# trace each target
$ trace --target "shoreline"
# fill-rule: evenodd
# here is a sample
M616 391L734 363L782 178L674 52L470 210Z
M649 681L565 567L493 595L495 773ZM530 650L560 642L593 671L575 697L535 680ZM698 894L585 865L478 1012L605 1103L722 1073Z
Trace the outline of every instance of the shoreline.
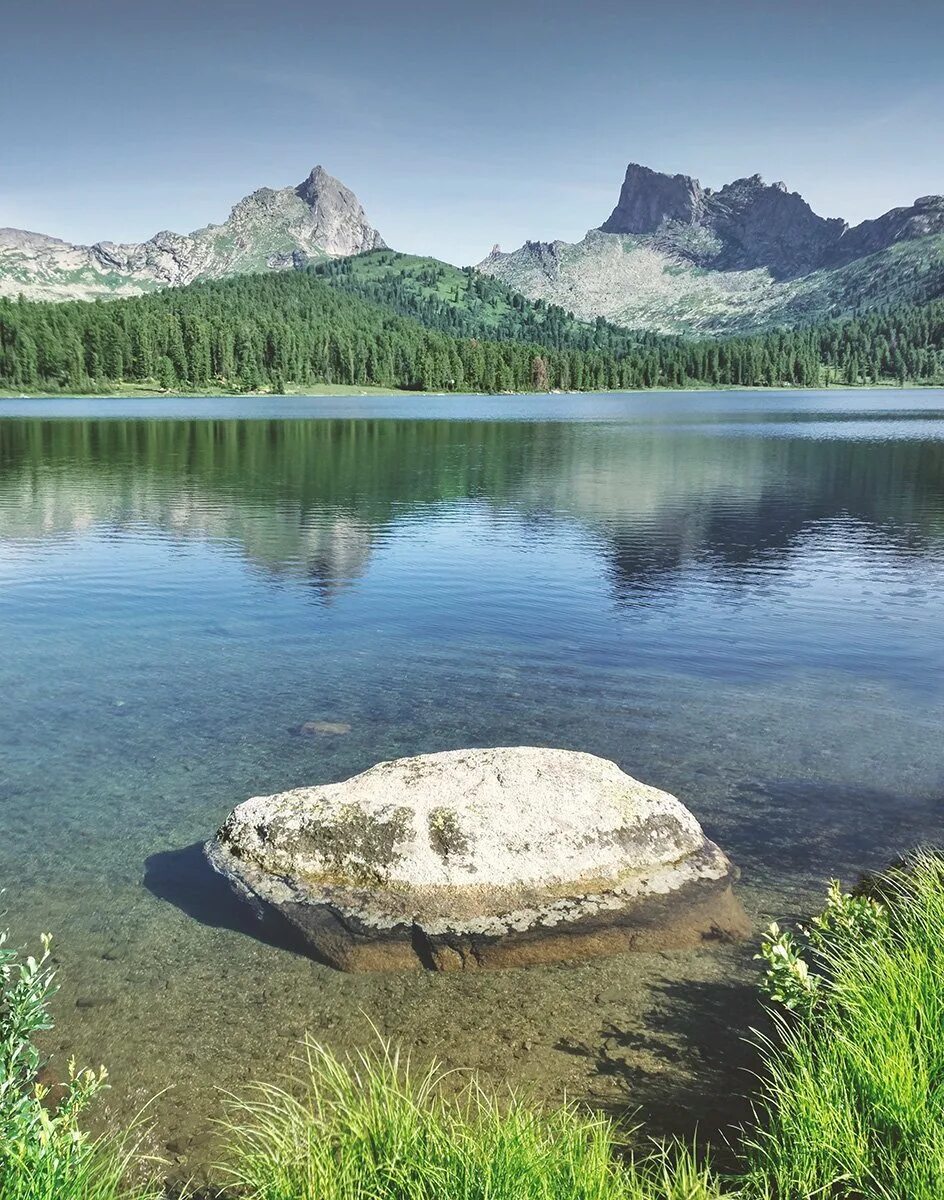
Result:
M884 383L819 385L807 387L784 383L773 386L751 385L717 385L701 384L683 387L665 387L610 389L481 392L471 391L432 391L373 386L318 384L303 388L286 388L284 392L256 391L227 391L222 389L184 390L169 391L131 387L116 391L52 392L25 392L9 389L0 389L0 400L59 400L82 399L111 400L134 399L258 399L342 397L356 398L375 397L413 397L424 396L438 398L459 397L635 395L678 393L726 392L741 393L887 391L917 391L924 392L944 389L944 383L890 382Z

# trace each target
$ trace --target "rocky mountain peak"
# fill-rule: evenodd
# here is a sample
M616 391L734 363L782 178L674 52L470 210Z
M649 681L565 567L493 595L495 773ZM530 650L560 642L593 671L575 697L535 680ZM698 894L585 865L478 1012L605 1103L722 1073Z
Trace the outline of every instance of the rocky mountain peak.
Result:
M617 205L601 229L608 233L641 235L655 232L666 222L679 222L686 225L696 224L702 215L705 193L697 179L681 174L671 175L658 172L636 163L630 163L627 168Z
M896 300L921 300L944 293L944 197L930 194L849 229L843 220L820 217L801 195L782 182L767 183L760 174L745 175L713 190L689 175L660 173L635 162L628 164L617 204L606 221L576 244L528 241L512 253L493 252L478 268L532 299L560 305L586 321L602 317L627 327L688 334L725 333L780 324L792 324Z
M698 180L683 174L668 175L635 163L629 163L616 208L600 228L603 233L658 236L659 244L700 265L726 270L765 267L778 277L809 271L821 262L847 229L843 221L820 218L798 193L789 191L783 182L768 184L759 173L739 178L715 191L702 187Z
M316 203L322 192L344 187L319 164L313 167L309 175L294 190L298 196L310 204Z
M723 269L751 269L765 266L777 277L807 272L821 264L846 230L846 223L840 219L827 219L817 215L799 193L788 191L784 183L767 184L759 174L729 182L711 196L706 208L705 220L721 243L719 253L713 264Z
M331 175L319 164L314 167L306 179L294 189L294 194L310 208L314 224L313 237L328 254L343 255L387 247L379 233L369 225L362 206L353 192Z
M44 236L17 230L0 231L0 295L26 294L32 298L66 299L138 294L158 287L186 285L196 280L264 270L291 269L326 256L344 256L386 247L382 237L370 224L355 194L318 164L298 187L261 187L236 203L225 222L182 235L164 230L141 244L118 244L105 240L92 246L76 246Z

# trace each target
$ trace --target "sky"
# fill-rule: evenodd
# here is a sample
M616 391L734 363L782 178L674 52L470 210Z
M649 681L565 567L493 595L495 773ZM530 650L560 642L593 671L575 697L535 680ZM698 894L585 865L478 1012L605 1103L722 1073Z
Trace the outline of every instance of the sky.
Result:
M354 0L163 0L0 0L0 223L80 242L144 240L161 228L183 232L225 219L234 202L257 187L295 185L318 163L353 189L389 245L465 265L482 259L495 243L511 250L528 238L576 240L610 214L628 161L695 176L711 188L754 172L802 193L819 213L855 222L944 189L944 9L942 0L665 0L644 4L631 0Z

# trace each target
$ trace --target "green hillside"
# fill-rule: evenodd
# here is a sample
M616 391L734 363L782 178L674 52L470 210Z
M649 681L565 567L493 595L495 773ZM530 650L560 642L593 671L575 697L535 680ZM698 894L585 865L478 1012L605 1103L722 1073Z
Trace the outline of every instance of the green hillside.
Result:
M309 268L319 279L343 290L417 320L425 326L457 336L528 342L554 349L596 350L619 355L646 340L646 334L629 331L602 319L591 322L578 320L562 307L539 300L532 301L497 280L468 268L459 268L431 257L412 256L387 249L320 263Z
M617 315L618 324L601 317L583 320L559 305L540 298L531 300L496 278L469 268L461 269L433 258L412 256L385 250L323 262L308 269L331 285L416 319L428 327L458 336L530 342L556 349L596 350L621 356L644 345L653 346L673 335L632 327L635 310L632 305ZM900 243L836 269L822 270L766 288L763 300L751 289L738 298L736 311L730 298L719 306L718 295L698 292L727 277L759 273L709 272L692 266L667 268L678 288L689 279L684 298L664 309L669 325L680 337L742 336L840 319L903 304L921 304L944 295L944 234ZM704 323L709 333L698 332Z

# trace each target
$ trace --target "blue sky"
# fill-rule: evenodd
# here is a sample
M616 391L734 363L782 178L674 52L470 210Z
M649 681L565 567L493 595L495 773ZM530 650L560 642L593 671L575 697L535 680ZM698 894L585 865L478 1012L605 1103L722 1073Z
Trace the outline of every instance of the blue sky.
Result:
M529 237L575 239L607 217L630 159L665 171L693 174L710 187L756 171L802 192L821 214L859 220L944 187L944 5L930 0L818 0L666 0L662 3L543 0L297 2L293 0L168 0L160 5L127 0L7 0L0 51L2 146L0 223L39 230L76 241L145 239L161 227L184 231L225 218L233 202L256 187L297 184L317 161L353 188L390 245L463 263L479 261L496 241L510 249Z

